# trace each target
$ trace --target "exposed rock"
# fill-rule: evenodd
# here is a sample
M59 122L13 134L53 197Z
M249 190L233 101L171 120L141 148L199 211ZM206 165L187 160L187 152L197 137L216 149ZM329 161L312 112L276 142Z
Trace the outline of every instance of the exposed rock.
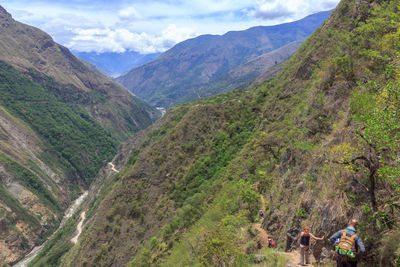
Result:
M291 250L296 248L297 247L297 243L301 229L301 221L295 218L292 220L292 224L291 226L286 232L286 246L285 251L291 251Z
M296 75L296 78L304 80L308 80L311 76L313 72L313 66L315 63L315 62L310 55L303 60L301 65L299 67L295 75Z
M267 256L265 255L260 254L256 254L254 255L255 259L255 263L261 263L265 261L266 259L267 261Z
M290 167L295 165L296 161L294 153L289 147L284 153L281 160L280 165L280 170L282 175L286 172L287 172Z

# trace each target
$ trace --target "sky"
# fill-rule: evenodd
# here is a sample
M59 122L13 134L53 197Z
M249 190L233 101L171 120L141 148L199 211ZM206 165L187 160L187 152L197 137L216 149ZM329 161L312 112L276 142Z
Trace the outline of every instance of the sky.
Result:
M314 13L334 9L340 0L288 0L284 1L274 0L158 0L154 1L146 0L0 0L0 4L18 21L40 28L51 35L55 41L74 51L85 52L118 52L135 51L144 54L159 52L163 52L179 42L204 34L222 34L234 30L244 30L254 26L264 25L262 26L274 25L297 20Z

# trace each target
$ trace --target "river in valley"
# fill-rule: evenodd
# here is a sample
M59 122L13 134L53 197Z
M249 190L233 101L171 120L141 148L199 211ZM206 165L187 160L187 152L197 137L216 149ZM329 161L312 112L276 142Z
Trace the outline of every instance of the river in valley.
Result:
M26 267L40 252L48 241L49 240L53 237L56 232L63 227L66 221L78 210L85 199L87 197L88 193L86 190L80 197L76 199L65 213L65 214L58 228L42 245L34 247L34 249L20 261L14 265L12 266L17 267Z

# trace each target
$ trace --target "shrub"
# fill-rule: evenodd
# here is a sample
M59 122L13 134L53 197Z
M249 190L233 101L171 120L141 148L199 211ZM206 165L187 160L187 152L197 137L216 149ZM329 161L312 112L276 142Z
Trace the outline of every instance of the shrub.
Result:
M218 228L214 229L207 230L202 234L202 238L200 242L198 254L198 258L201 263L207 266L233 266L238 259L240 255L240 251L235 243L235 235L228 233L223 227L219 226Z

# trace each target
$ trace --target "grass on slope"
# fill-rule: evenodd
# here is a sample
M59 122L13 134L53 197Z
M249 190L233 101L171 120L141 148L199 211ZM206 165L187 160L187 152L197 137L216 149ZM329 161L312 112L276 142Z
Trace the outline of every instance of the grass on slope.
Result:
M371 3L364 3L358 8L353 1L342 1L339 9L330 19L330 28L322 27L311 37L274 80L256 89L255 100L263 105L257 126L259 130L233 159L231 164L218 170L222 175L209 187L205 198L200 198L200 208L183 208L177 212L182 217L177 216L155 236L147 241L146 245L131 262L131 266L163 265L168 266L249 265L243 257L252 244L245 245L239 251L241 227L246 227L246 220L241 221L241 211L248 209L251 217L256 214L247 207L237 208L250 196L242 195L235 189L241 179L251 182L259 182L262 190L272 202L268 205L266 225L272 227L282 249L285 245L290 249L295 241L287 237L287 232L297 234L303 224L309 224L316 228L316 235L330 235L340 227L344 227L350 216L360 217L360 232L369 250L362 260L368 264L398 264L400 257L399 246L394 243L398 240L399 196L399 161L398 154L400 150L399 89L400 17L397 12L400 7L398 1L383 1ZM383 248L376 250L371 248L382 241L389 254ZM193 165L197 174L205 173L201 165ZM190 181L182 180L183 188L190 188ZM229 150L229 146L218 152L217 158ZM179 229L179 221L188 222ZM178 196L185 196L186 192L178 192ZM176 235L177 230L182 231L184 235ZM357 12L353 17L347 13ZM206 171L210 165L204 164Z
M275 79L256 88L250 93L236 92L177 107L173 111L184 115L175 120L170 120L168 111L163 124L152 132L142 151L133 151L126 174L103 202L93 225L83 236L87 237L69 264L90 263L109 265L132 256L131 266L196 266L251 265L255 252L253 240L246 233L257 215L259 195L252 190L256 182L267 203L266 218L263 227L277 239L279 249L292 249L302 225L309 224L317 235L329 235L345 225L350 216L360 217L359 233L364 239L369 251L362 260L368 265L390 266L399 262L398 206L399 184L399 116L399 50L398 1L361 2L359 7L354 1L343 1L329 19L300 49ZM367 158L374 149L378 156L376 177L361 159L352 156ZM376 183L375 191L377 211L373 210L370 186L371 181ZM370 144L358 135L360 131L367 135ZM372 112L366 100L373 100L374 105Z

